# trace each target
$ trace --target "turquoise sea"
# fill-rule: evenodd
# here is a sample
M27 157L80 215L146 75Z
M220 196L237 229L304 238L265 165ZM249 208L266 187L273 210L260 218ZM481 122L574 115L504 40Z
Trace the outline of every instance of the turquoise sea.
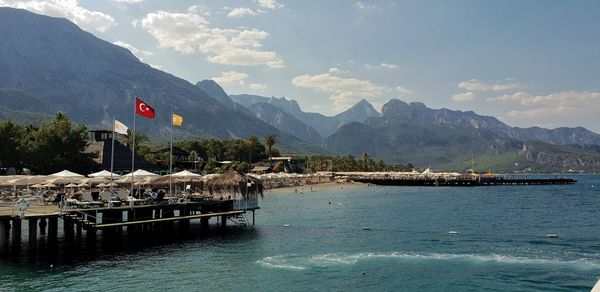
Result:
M95 248L61 245L59 254L28 252L26 246L19 257L6 257L0 261L0 291L224 291L589 291L600 276L600 176L578 175L576 185L550 186L442 187L348 187L311 192L306 188L303 193L285 192L266 193L256 217L257 225L252 229L229 227L226 233L215 231L207 236L173 239L167 235L137 240L129 238L121 244L115 244L116 240L101 237ZM548 233L558 234L559 238L547 238Z

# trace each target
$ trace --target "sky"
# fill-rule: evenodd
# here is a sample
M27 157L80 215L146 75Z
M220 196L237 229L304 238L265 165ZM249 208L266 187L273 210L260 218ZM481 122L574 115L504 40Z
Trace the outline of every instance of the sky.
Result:
M296 99L303 110L332 115L343 111L364 98L379 109L393 97L407 102L420 101L433 108L446 108L493 116L512 126L573 127L582 126L600 134L600 1L533 1L529 0L485 1L429 1L425 0L405 1L220 0L204 1L121 0L0 0L0 5L22 8L41 14L66 18L102 39L127 48L142 61L192 83L205 79L215 79L230 95L243 93Z

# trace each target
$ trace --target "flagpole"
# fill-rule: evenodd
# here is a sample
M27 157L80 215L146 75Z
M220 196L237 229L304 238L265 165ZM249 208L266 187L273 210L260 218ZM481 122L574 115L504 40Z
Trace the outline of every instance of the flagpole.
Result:
M173 155L173 114L172 112L171 123L171 130L170 149L170 155L169 174L169 191L171 197L173 192L172 189L172 175Z
M110 193L112 197L113 191L113 175L114 159L114 155L115 135L115 119L113 116L113 126L112 137L111 156L110 175Z
M131 174L131 192L130 194L133 198L134 192L133 194L134 188L134 174L135 146L135 142L136 122L136 103L134 100L133 115L133 120L132 141L132 158L131 169L132 167Z

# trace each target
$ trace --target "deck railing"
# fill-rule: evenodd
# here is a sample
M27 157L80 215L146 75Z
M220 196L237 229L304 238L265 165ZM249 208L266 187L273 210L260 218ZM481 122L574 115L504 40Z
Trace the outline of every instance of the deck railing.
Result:
M234 200L233 203L233 209L236 210L240 210L258 208L258 197L256 196L251 196L245 199Z

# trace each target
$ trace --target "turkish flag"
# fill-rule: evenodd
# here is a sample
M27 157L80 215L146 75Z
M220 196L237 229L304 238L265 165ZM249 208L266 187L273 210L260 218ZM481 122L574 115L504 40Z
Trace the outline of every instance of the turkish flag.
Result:
M143 116L150 119L154 119L155 117L155 110L143 101L140 98L136 97L136 114Z

